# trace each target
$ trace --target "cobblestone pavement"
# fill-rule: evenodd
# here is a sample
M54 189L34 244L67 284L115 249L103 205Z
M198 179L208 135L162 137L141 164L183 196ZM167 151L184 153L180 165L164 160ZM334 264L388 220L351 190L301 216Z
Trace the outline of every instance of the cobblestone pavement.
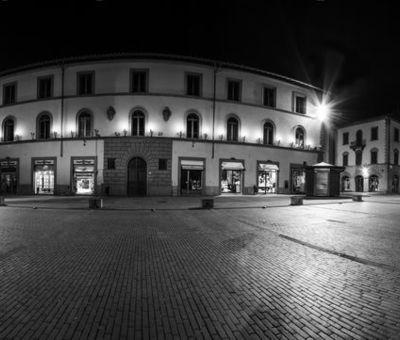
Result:
M330 202L303 206L268 206L264 208L193 210L103 210L43 208L16 206L0 207L0 339L210 339L400 339L400 198L385 197L359 203Z

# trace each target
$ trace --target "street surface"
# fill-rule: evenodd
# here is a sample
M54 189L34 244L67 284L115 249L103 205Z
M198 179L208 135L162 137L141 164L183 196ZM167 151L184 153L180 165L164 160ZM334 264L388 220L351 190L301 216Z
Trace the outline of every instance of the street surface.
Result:
M7 206L0 208L0 339L276 339L400 339L400 196L367 196L362 203L348 200L306 200L302 206L290 206L287 196L216 198L215 209L208 210L198 209L200 198L105 198L103 210L88 210L87 198L41 198L31 197L6 199Z

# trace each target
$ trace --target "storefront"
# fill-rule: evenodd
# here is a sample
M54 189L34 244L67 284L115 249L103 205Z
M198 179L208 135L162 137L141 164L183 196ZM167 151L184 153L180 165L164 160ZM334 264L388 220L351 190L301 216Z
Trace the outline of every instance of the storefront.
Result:
M73 171L73 189L74 193L78 194L87 195L91 195L95 193L95 175L96 171L95 164L95 158L89 159L72 159Z
M291 166L291 192L294 193L305 193L305 171L303 167L299 166Z
M243 172L245 169L242 161L221 161L221 175L220 177L221 193L242 193L243 183Z
M277 193L278 183L278 174L279 168L278 164L270 161L265 162L258 162L257 171L257 185L258 193L264 193L262 194L273 193Z
M204 178L204 171L205 167L204 164L204 160L182 159L180 162L180 182L181 194L185 195L186 194L200 194L202 193Z
M17 192L18 177L17 173L18 169L18 160L8 158L6 159L0 160L1 183L0 190L1 194L16 194Z
M34 159L33 162L33 190L35 194L54 194L55 178L55 159Z

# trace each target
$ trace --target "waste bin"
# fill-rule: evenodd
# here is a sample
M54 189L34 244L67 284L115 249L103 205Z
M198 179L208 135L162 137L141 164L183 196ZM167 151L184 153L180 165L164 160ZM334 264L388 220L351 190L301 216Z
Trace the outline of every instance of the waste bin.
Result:
M202 208L205 209L210 209L214 207L214 199L202 199Z
M99 209L103 208L103 199L97 198L92 198L90 199L89 200L89 209Z
M290 205L303 205L303 196L292 196L291 198Z

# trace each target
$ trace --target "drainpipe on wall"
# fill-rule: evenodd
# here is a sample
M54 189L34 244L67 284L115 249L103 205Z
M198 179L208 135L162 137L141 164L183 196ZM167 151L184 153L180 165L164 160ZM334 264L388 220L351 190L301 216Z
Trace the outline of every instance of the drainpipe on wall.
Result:
M64 61L62 61L61 66L61 117L60 130L61 128L60 135L60 157L63 157L63 134L64 128L63 124L64 118L64 84L65 72Z
M216 101L216 76L218 71L218 67L216 63L214 64L213 77L213 97L212 116L212 159L214 159L215 151L215 141L214 143L215 137L215 121Z
M390 161L391 147L390 143L391 139L391 133L390 118L388 117L387 116L385 124L386 126L386 150L385 161L387 165L387 176L386 174L387 180L387 188L386 192L390 193L391 183L390 181L389 183L390 173Z

